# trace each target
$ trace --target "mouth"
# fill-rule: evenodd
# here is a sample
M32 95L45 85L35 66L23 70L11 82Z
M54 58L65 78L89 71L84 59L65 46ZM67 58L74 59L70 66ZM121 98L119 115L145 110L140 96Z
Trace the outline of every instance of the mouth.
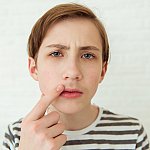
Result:
M65 98L77 98L81 96L82 96L83 92L79 91L81 90L75 89L66 89L59 95Z

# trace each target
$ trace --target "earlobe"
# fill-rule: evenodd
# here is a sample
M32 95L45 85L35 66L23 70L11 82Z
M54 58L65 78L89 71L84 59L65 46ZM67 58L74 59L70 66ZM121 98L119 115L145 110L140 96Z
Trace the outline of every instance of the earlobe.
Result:
M34 80L38 81L37 69L35 61L32 57L29 57L28 60L28 68L31 76Z

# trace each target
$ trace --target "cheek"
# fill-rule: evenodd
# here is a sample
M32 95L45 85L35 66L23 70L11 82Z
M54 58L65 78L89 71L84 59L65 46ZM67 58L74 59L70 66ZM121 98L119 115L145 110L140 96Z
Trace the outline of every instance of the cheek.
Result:
M90 89L90 91L93 91L90 93L95 93L98 87L101 77L101 70L99 69L95 70L97 69L92 70L94 69L90 69L89 73L87 73L87 81L86 79L87 85Z
M89 73L87 73L89 79L91 84L96 84L97 86L99 82L101 77L101 71L98 67L98 69L93 69L89 70Z
M39 86L42 93L46 95L52 92L50 91L56 87L58 83L57 76L56 77L57 74L55 72L46 70L42 70L38 76Z
M90 70L90 73L87 73L85 82L87 82L85 84L88 89L87 88L88 92L89 99L93 99L92 98L95 94L97 90L99 84L100 78L100 73L99 73L96 71Z

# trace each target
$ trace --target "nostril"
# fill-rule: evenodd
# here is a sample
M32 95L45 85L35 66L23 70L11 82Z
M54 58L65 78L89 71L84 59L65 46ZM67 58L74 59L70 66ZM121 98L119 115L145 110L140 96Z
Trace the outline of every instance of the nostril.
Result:
M63 79L67 80L66 79L79 80L83 77L82 76L81 74L73 74L69 73L71 74L67 73L69 74L65 74L63 75Z

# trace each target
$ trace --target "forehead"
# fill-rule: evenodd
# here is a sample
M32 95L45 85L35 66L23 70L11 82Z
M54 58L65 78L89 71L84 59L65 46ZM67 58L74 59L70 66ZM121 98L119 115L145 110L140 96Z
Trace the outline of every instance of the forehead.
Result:
M49 43L56 43L54 42L60 43L67 44L72 41L75 41L81 44L81 45L90 44L96 44L100 46L101 44L101 39L99 31L95 24L89 19L83 18L74 18L70 19L71 18L59 21L51 26L49 28L44 38L43 43L43 44L48 42Z

